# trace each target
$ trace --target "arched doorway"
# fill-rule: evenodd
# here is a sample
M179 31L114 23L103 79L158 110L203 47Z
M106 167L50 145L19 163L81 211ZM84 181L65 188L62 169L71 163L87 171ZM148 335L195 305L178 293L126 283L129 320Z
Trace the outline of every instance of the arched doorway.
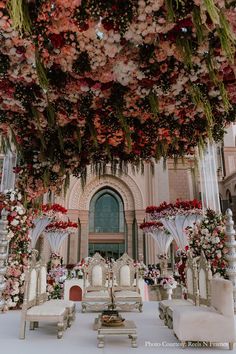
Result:
M74 301L82 301L82 290L80 286L76 285L75 285L71 287L69 291L69 300Z
M99 252L104 257L117 259L125 252L125 232L124 209L122 198L120 196L115 190L107 187L100 190L93 196L90 203L89 216L89 248L88 253L91 257L94 253Z

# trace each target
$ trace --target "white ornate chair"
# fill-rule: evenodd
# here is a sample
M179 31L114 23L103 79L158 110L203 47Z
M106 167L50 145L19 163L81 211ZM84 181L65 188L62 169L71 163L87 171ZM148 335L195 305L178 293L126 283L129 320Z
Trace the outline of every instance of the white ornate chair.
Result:
M25 273L24 298L21 315L20 332L19 339L25 339L26 321L30 322L30 330L36 328L35 324L38 324L39 321L57 323L57 337L62 338L64 329L66 329L68 320L68 313L67 309L59 307L46 307L41 305L37 305L37 299L38 277L38 267L36 264L32 264Z
M82 297L82 312L85 312L86 310L97 311L101 311L110 307L112 303L111 295L110 282L110 274L108 266L104 258L97 252L92 258L87 267L86 265L83 271L84 273L84 289Z
M159 302L159 315L160 319L164 320L166 325L167 325L171 326L170 322L170 318L171 312L169 314L167 313L169 308L170 307L182 305L180 306L189 306L197 304L199 300L198 297L198 284L197 263L197 259L192 257L191 253L188 253L188 256L186 264L186 272L185 270L186 275L187 297L187 299L182 299L164 300Z
M233 349L233 345L236 340L236 335L234 317L233 290L233 286L231 281L220 278L211 279L211 307L206 306L178 307L173 311L173 329L176 336L181 342L182 347L186 346L188 341L206 342L211 343L229 343L229 349Z
M46 265L41 262L40 266L38 268L38 285L37 300L37 304L48 308L55 307L60 307L68 310L68 327L70 327L72 323L72 322L75 318L76 307L74 302L69 300L57 299L52 299L48 300L47 287L47 272Z
M113 276L112 296L113 298L113 306L117 309L128 311L133 309L137 309L142 313L142 305L143 307L142 297L140 293L139 284L139 272L137 267L135 267L134 262L125 252L112 266Z
M198 305L196 306L208 306L210 303L210 288L212 276L211 267L210 263L207 260L203 251L202 252L200 258L196 258L197 262L197 280L198 288L197 286L198 292L197 300L194 305L193 303L192 306ZM173 327L173 311L174 311L176 307L181 306L181 304L173 304L168 307L166 313L166 318L167 326L172 329Z

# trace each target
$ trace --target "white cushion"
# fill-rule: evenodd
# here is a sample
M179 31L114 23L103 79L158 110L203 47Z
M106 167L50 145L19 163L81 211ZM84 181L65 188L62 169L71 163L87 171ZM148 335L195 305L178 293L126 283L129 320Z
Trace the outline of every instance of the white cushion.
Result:
M68 308L73 308L75 304L73 301L60 299L52 299L47 301L40 305L43 306L49 306L47 307L54 306L62 306Z
M163 300L159 303L159 307L167 307L171 306L170 307L182 305L180 306L192 306L193 304L194 303L189 300L179 299L175 299L171 300Z
M114 291L114 296L117 298L122 298L120 297L125 298L125 297L128 298L135 298L133 297L138 298L136 297L141 298L141 296L138 292L126 290L123 290L119 291Z
M91 291L86 293L85 296L87 298L95 298L93 299L100 298L110 298L109 292L106 290L102 290L100 291Z
M216 278L211 280L211 305L220 313L227 316L234 316L234 309L233 290L233 282L222 278Z
M120 284L118 284L122 287L128 286L132 285L129 283L131 282L130 275L130 269L128 265L123 265L120 269Z
M215 309L207 307L197 306L184 306L182 307L178 307L173 309L173 328L174 332L180 340L187 341L196 341L219 342L233 342L236 340L235 335L234 318L232 317L224 316L218 313Z
M27 315L44 316L58 316L63 315L64 311L65 313L65 308L58 307L54 306L49 307L45 306L38 305L33 307L28 310L27 311Z
M95 265L92 269L92 286L96 287L97 286L102 286L103 284L102 285L103 277L103 271L101 266L99 265Z

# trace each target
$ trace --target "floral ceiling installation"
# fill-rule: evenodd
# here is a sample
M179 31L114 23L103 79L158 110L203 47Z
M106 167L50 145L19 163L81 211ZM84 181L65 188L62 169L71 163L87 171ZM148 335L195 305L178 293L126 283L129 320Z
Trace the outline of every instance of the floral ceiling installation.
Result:
M88 0L7 0L0 2L0 128L5 146L9 138L13 140L19 151L21 160L16 170L20 178L19 185L33 198L36 189L40 195L48 188L55 190L68 182L69 174L83 176L89 162L99 169L109 162L122 167L128 163L138 166L142 161L193 154L195 147L211 136L217 141L221 139L227 123L235 120L236 102L235 77L236 70L234 57L236 24L235 2L220 0L109 0L104 1Z

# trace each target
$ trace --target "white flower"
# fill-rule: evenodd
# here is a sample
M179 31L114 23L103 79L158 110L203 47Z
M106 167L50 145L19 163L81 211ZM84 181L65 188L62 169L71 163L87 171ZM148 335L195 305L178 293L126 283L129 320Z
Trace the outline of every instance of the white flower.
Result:
M11 223L12 226L16 226L19 225L20 221L16 219L14 219Z

